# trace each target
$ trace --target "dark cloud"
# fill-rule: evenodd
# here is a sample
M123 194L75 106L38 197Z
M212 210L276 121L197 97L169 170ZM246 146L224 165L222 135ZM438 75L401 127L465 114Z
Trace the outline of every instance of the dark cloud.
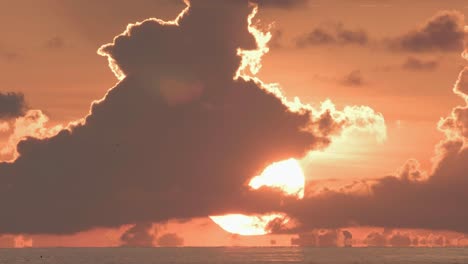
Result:
M374 231L374 232L369 233L364 240L364 243L369 247L385 247L387 244L387 237L383 233L377 232Z
M403 69L415 71L431 71L437 69L439 66L439 61L437 60L425 60L419 59L415 57L408 57L402 66Z
M370 247L408 247L414 244L410 234L393 231L386 228L383 232L373 231L367 235L363 241L366 246ZM417 240L417 236L415 239Z
M9 118L13 118L18 117L24 115L25 111L27 107L25 102L24 95L20 93L10 92L5 93L1 92L0 93L0 119Z
M183 246L184 244L184 239L176 234L174 233L168 233L163 235L157 239L157 245L163 247L174 247Z
M365 84L364 79L360 70L354 70L345 76L341 79L340 83L345 86L361 86Z
M352 240L353 236L351 232L346 230L344 230L343 229L342 234L344 238L344 242L343 243L345 247L352 247Z
M329 130L321 120L328 116L318 116L305 109L292 112L279 97L260 84L244 78L233 80L242 59L236 54L239 47L249 50L257 49L255 38L248 30L247 18L253 8L243 1L229 2L194 0L185 14L178 19L178 25L153 19L128 27L127 31L100 49L100 54L108 56L112 69L122 79L103 99L94 103L88 116L52 137L43 139L27 138L17 145L18 158L13 163L0 163L0 206L2 213L0 220L0 233L72 233L96 227L114 227L131 223L159 222L174 218L180 219L228 213L260 213L278 210L286 200L275 190L264 188L254 192L245 184L272 162L302 156L309 150L322 148L330 143ZM331 119L326 121L327 126L337 127Z
M392 235L389 240L389 244L393 247L408 247L412 244L410 236L408 234L396 233Z
M301 233L296 237L291 238L291 245L301 246L306 247L339 247L340 230L317 230L319 231L314 231L306 233Z
M304 35L297 38L296 43L296 47L303 47L321 45L358 45L362 46L366 45L369 41L369 37L365 31L360 29L356 30L347 29L340 23L329 26L316 28Z
M393 51L422 52L436 51L449 52L461 52L468 42L468 32L465 28L464 17L462 13L455 11L441 11L432 17L419 28L396 37L384 39L383 42L386 47ZM353 45L364 46L369 44L370 38L365 30L359 29L347 29L342 23L320 26L301 36L296 39L296 46L301 47L325 45ZM419 65L423 67L418 70L430 68L436 68L433 64ZM414 61L409 62L414 64Z
M122 243L122 246L135 247L150 247L154 246L154 242L156 238L156 229L154 228L152 223L140 223L134 225L126 231L121 235L120 239Z
M462 239L463 241L463 236L451 237L455 239L451 240L452 239L448 235L428 233L429 234L415 235L414 235L411 242L411 246L419 246L442 247L451 247L458 246L456 247L464 246L464 244L460 243ZM402 240L406 245L408 242L406 238L407 234L404 234Z
M338 245L339 231L337 230L330 230L325 232L319 233L318 238L318 246L323 247L335 247Z
M315 233L302 233L295 237L291 238L291 245L306 247L316 247L317 245L317 234Z
M464 41L468 35L464 30L464 16L460 12L454 11L443 11L438 13L427 21L427 22L418 29L409 32L403 35L386 41L390 48L404 51L415 52L438 51L442 51L447 52L454 51L458 52L462 50L464 46Z
M259 7L264 7L269 8L267 7L276 8L286 9L297 8L307 6L308 0L251 0L251 2L258 4Z
M308 198L296 205L285 207L291 210L290 215L299 220L300 224L298 228L302 230L317 228L333 228L344 227L352 225L403 228L416 228L442 230L451 230L459 232L468 232L468 226L465 220L468 216L463 203L468 197L466 190L468 186L468 178L466 174L468 161L468 149L462 149L460 142L448 142L442 148L444 156L433 174L427 180L417 181L406 180L396 176L391 176L378 180L376 184L372 186L370 195L356 194L349 194L332 191L325 192L317 196ZM325 215L319 212L328 212Z

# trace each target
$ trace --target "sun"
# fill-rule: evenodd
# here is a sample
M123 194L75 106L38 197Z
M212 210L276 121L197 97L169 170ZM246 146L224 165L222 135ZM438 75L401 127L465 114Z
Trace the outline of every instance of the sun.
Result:
M289 159L282 161L273 163L266 168L264 170L259 176L256 176L249 181L249 186L254 189L258 189L263 186L274 187L281 189L286 194L296 196L299 198L304 198L304 193L305 177L298 161L294 159ZM268 234L266 227L271 220L280 219L284 222L288 221L287 215L280 213L274 213L276 214L256 215L231 214L218 216L209 216L213 221L226 231L230 233L242 235L263 235Z
M260 235L264 235L268 233L265 229L269 222L277 218L285 220L285 214L278 214L258 215L252 216L240 214L227 214L229 215L215 216L209 216L213 221L226 231L230 233L242 235L247 236Z
M258 176L251 179L249 186L254 189L258 189L263 186L274 187L280 188L284 192L289 195L293 195L303 199L304 193L305 178L302 169L299 164L295 159L288 159L288 160L277 162L270 165Z

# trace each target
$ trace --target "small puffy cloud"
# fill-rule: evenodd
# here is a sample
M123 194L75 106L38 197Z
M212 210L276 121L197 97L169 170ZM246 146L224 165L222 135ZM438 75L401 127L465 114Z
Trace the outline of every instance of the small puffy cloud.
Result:
M464 17L462 13L455 11L441 11L432 17L419 28L408 32L398 37L390 39L386 41L390 48L403 51L414 52L440 51L445 52L453 52L451 51L462 52L464 45L467 35L464 28L465 26Z
M364 243L369 247L385 247L387 244L387 237L383 233L377 232L374 231L374 232L369 233L365 239L364 238Z
M360 70L353 70L353 71L346 75L341 79L340 83L345 86L350 86L352 87L361 86L365 83L364 79Z
M412 245L412 242L410 237L409 234L405 234L397 232L390 237L388 241L391 246L394 247L408 247Z
M375 231L370 232L363 241L364 244L369 247L409 247L414 245L414 239L418 240L417 237L413 237L411 234L388 230L389 229L385 229L381 232Z
M152 223L139 223L134 225L127 230L121 235L120 239L122 243L122 246L133 247L150 247L154 246L154 242L156 238L157 233L155 228Z
M319 232L318 237L318 246L323 247L336 247L338 246L339 232L338 230L330 230L323 232Z
M309 32L297 38L296 43L296 47L302 47L322 45L356 45L363 46L368 44L369 40L368 34L364 30L360 29L354 30L345 28L343 24L340 23L316 28Z
M431 71L437 69L439 66L439 61L437 60L425 60L410 56L406 60L402 65L402 68L406 70L415 71Z
M27 107L25 102L24 95L20 93L10 92L5 93L1 92L0 93L0 119L15 118L21 116L25 113Z
M317 242L317 234L315 233L302 233L295 237L291 238L291 245L297 246L308 247L316 247L318 243Z
M176 247L183 246L184 244L184 239L175 233L167 233L157 238L157 246L164 247Z
M342 232L343 238L344 236L344 240L343 242L345 247L352 247L352 242L353 236L351 232L347 230L343 230Z
M296 237L291 238L291 245L299 246L304 247L334 247L343 246L342 240L350 239L349 235L353 236L348 231L342 232L339 230L332 229L330 230L315 230L311 232L303 233L298 234Z

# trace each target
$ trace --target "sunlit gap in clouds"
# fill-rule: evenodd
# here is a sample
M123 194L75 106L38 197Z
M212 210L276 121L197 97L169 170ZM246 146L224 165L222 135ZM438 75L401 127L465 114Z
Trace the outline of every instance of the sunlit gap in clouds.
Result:
M304 197L305 177L298 161L294 159L289 159L282 161L273 163L266 168L259 176L256 176L250 180L249 185L252 188L256 190L264 186L281 189L287 195L295 196L301 199ZM267 229L268 224L272 221L278 219L285 223L289 221L287 215L282 213L270 213L272 214L256 215L231 214L218 216L209 216L213 221L225 230L231 233L242 235L264 235L270 233Z

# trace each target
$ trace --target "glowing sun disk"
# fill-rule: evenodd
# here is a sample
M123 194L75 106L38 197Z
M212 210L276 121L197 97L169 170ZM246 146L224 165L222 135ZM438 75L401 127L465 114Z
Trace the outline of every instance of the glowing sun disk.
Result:
M261 215L251 216L240 214L228 214L230 215L214 216L210 217L213 221L226 231L230 233L242 235L246 236L259 235L264 235L268 233L265 229L269 222L277 218L283 219L285 216L282 214L277 214Z

